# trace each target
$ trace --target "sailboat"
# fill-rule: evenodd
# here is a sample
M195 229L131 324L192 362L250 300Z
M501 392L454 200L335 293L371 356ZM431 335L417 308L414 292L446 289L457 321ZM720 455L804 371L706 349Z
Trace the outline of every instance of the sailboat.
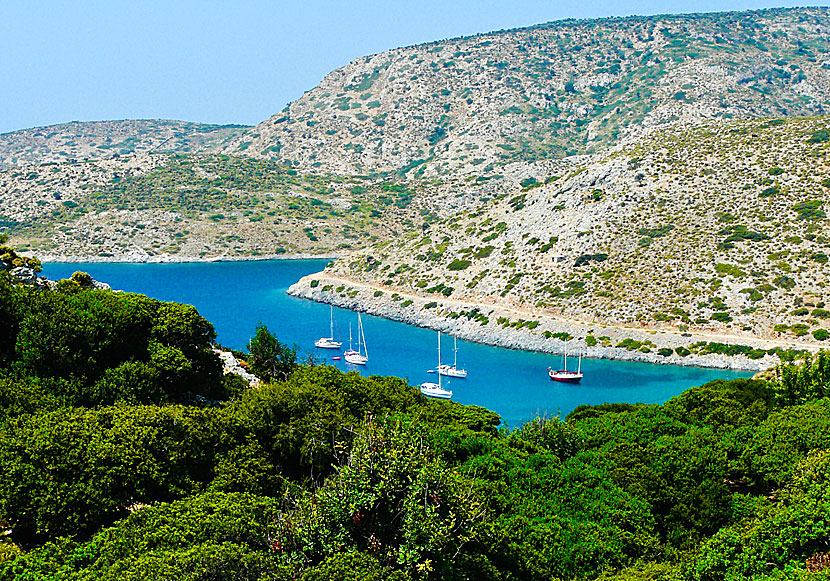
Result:
M346 362L356 365L365 365L369 359L360 315L358 312L358 351L353 351L352 346L351 325L350 329L349 350L345 351L343 356Z
M334 329L333 308L330 304L330 337L321 337L314 343L316 348L331 349L338 349L342 346L342 342L336 341L334 339Z
M450 399L452 396L452 392L443 388L441 384L441 375L439 372L438 377L438 383L430 382L425 382L420 385L420 390L423 395L430 397L442 399ZM438 369L441 368L440 330L438 333Z
M567 371L567 349L568 345L566 341L565 349L563 355L563 368L560 370L553 370L552 368L548 367L549 376L552 380L570 383L578 383L583 378L583 374L581 371L581 355L580 353L577 371Z
M467 371L463 369L458 369L457 364L457 338L454 337L454 361L453 365L443 364L444 365L439 364L437 370L438 374L450 377L461 378L467 378Z

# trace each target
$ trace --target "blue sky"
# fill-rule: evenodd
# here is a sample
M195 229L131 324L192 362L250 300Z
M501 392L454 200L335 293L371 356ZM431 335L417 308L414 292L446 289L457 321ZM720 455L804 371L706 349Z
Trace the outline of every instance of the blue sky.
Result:
M0 4L0 133L68 121L137 118L163 118L205 122L254 124L272 115L317 83L326 73L358 57L400 46L569 18L589 18L638 14L705 12L801 5L760 0L596 1L574 0L518 1L427 0L411 1L299 1L215 0L143 1L9 1Z

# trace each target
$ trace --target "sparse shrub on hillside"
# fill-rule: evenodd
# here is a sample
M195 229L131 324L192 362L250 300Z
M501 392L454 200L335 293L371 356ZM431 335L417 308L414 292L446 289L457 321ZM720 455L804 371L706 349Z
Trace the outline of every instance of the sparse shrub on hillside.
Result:
M791 209L798 214L798 220L812 220L824 218L826 217L826 213L822 208L824 203L823 200L807 200L794 205Z
M809 325L804 324L800 323L796 323L798 324L793 324L790 328L790 332L799 337L808 334L810 328Z
M778 287L784 289L790 289L796 287L796 282L791 278L785 275L777 277L773 280L773 284Z
M667 224L662 226L654 228L641 228L638 232L640 235L649 237L650 238L658 238L664 236L673 230L675 226L671 224Z
M718 274L730 276L734 278L742 278L746 277L746 273L737 266L723 263L719 263L715 265L715 270Z
M584 254L579 256L574 263L574 267L580 267L586 265L592 261L599 262L603 262L608 259L608 254L604 253L598 253L596 254Z
M823 128L814 131L808 141L811 143L824 143L830 141L830 130Z

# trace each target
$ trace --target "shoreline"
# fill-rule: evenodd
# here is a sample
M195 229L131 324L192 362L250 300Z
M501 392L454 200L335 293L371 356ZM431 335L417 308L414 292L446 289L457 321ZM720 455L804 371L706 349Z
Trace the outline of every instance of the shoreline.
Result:
M645 362L655 364L760 372L775 366L781 362L777 355L766 354L758 359L750 359L744 355L706 354L679 355L675 352L667 356L659 355L657 349L686 347L701 341L740 345L767 350L777 347L817 351L821 347L797 342L690 332L683 334L662 330L633 328L584 322L534 313L529 310L449 299L426 297L400 292L391 292L386 288L320 272L307 275L292 285L287 291L290 295L378 316L412 325L439 330L466 340L501 347L562 355L567 342L551 335L561 333L571 334L569 353L581 351L586 358ZM652 343L644 350L614 346L626 339ZM497 322L505 319L515 322L518 316L527 317L532 326L509 326ZM605 338L604 344L587 345L585 337ZM483 317L475 318L467 315L473 310Z
M395 292L384 287L333 275L324 271L304 276L287 290L289 295L370 314L420 327L439 330L469 341L500 347L562 355L566 342L560 338L543 336L546 330L552 334L567 333L573 337L570 341L586 358L644 362L654 364L761 372L781 363L777 355L766 354L761 359L751 359L743 355L707 354L672 355L664 356L657 353L660 347L686 347L700 341L740 345L767 350L777 347L818 351L822 346L794 342L710 333L690 332L683 334L660 329L637 328L598 323L590 323L537 313L530 309ZM126 256L116 257L48 256L40 261L44 264L110 263L115 264L175 264L283 260L331 260L338 257L333 254L310 254L301 253L255 256L194 257L190 256ZM486 325L463 316L446 316L447 307L479 311L490 319ZM498 316L510 319L525 317L538 324L531 329L498 326ZM626 339L652 343L650 351L634 350L613 346ZM606 338L606 344L587 345L585 337L590 334L595 337ZM334 289L343 285L344 292L326 291L328 285ZM437 303L434 309L427 308L430 303ZM310 286L313 280L319 281L316 287Z
M253 256L228 256L210 257L176 256L167 255L163 256L135 256L105 257L97 256L93 257L69 255L47 255L43 258L39 258L42 264L62 263L67 264L84 263L139 264L166 264L233 262L279 260L333 260L339 257L334 254L324 254L320 255L300 253L296 254L286 254L280 254Z

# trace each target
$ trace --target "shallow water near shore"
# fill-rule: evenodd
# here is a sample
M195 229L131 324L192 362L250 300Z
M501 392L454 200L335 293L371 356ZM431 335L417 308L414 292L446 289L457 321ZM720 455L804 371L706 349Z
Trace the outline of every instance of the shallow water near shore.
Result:
M427 373L437 365L437 334L433 331L363 314L362 318L370 360L366 367L355 367L330 358L343 352L313 348L314 340L329 333L329 306L289 296L285 291L302 276L323 270L328 260L272 260L239 262L130 264L122 263L46 263L42 275L52 279L66 278L79 269L117 289L142 293L159 299L193 304L215 326L220 344L242 351L260 320L283 342L297 345L302 359L311 353L318 360L345 370L353 369L364 375L391 375L403 377L413 384L437 380L437 375ZM721 378L749 377L752 373L605 360L582 360L584 379L576 385L553 382L548 377L546 367L561 368L560 356L499 348L458 340L458 366L468 369L468 379L442 379L457 402L483 406L500 414L508 426L515 427L536 416L565 415L581 404L598 404L607 402L662 403L690 387ZM356 338L357 316L351 311L335 308L336 334L347 348L350 322ZM453 363L452 337L442 336L442 362ZM568 367L575 366L576 360L569 359Z

